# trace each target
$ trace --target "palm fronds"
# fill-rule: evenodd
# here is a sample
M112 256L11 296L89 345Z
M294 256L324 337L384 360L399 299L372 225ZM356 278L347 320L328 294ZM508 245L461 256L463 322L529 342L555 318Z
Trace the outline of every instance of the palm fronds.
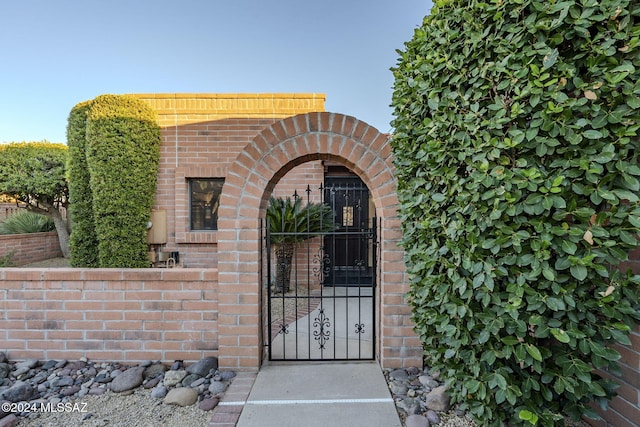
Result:
M0 223L0 234L22 234L42 232L46 232L55 230L55 226L52 219L46 216L36 213L28 211L22 211L10 216Z

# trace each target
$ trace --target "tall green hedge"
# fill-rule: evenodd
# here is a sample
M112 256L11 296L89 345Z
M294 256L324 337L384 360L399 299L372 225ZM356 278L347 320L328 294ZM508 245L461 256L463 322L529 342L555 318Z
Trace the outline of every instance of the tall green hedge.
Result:
M91 186L95 227L98 242L99 266L104 267L148 267L147 225L154 200L157 178L161 138L154 111L142 101L132 96L122 95L102 95L93 100L87 113L86 140L86 156Z
M443 373L453 400L483 425L494 426L527 424L562 425L562 415L597 417L589 402L605 406L613 394L614 384L599 375L595 368L619 375L619 354L609 344L630 344L629 329L640 319L639 278L616 268L638 244L640 221L640 169L638 162L640 115L640 3L626 0L503 0L499 1L451 0L437 3L402 51L395 69L393 137L408 271L412 278L410 296L416 329L424 345L426 363Z
M98 267L98 242L96 234L93 212L93 200L90 182L90 178L86 156L86 131L87 115L91 105L91 100L76 105L69 114L67 129L67 144L69 148L69 159L67 167L70 200L69 213L73 226L70 238L70 264L74 267Z

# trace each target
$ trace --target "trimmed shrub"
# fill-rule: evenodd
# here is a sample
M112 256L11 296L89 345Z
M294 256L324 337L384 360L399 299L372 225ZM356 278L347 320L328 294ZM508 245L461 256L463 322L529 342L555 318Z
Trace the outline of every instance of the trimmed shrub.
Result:
M148 267L147 225L154 200L159 162L160 132L153 110L145 103L132 96L102 95L93 100L87 114L86 141L86 155L93 200L93 210L98 247L100 267Z
M24 234L55 231L55 224L51 218L40 214L23 210L12 215L0 222L0 234Z
M70 265L74 267L98 267L98 242L95 228L93 210L93 200L90 183L90 176L86 156L86 129L87 115L91 105L91 100L75 105L69 114L67 130L67 142L69 149L69 160L67 168L70 202L69 213L73 226L70 238Z
M18 201L26 205L28 210L48 216L53 220L58 236L61 249L66 257L69 252L69 223L63 212L68 208L68 187L66 179L66 169L68 150L67 145L43 141L41 142L29 142L0 144L0 193L11 199Z
M640 318L639 278L616 268L638 244L640 221L638 153L640 116L640 3L620 0L591 1L506 0L489 2L453 0L438 2L406 45L394 70L394 134L392 144L396 162L407 265L411 278L410 299L417 331L425 348L425 362L445 376L452 401L470 413L480 425L494 426L527 424L562 425L562 415L598 417L589 403L596 402L603 408L614 394L614 382L599 376L598 369L618 375L620 354L608 344L630 344L629 331Z

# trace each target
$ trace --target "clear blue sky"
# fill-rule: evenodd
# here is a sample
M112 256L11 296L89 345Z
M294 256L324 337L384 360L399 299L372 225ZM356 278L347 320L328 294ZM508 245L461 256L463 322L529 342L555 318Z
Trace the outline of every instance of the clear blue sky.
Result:
M352 115L386 132L390 131L393 76L389 69L398 63L397 49L402 49L431 7L430 0L181 0L5 0L0 3L0 142L48 140L54 142L66 142L67 116L74 105L102 94L195 92L200 93L236 93L305 92L326 93L326 110Z

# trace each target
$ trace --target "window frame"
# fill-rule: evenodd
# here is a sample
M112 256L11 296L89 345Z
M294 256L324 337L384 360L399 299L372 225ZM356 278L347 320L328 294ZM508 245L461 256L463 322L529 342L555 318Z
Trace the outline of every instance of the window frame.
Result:
M175 169L174 182L174 199L173 201L175 209L175 243L182 244L192 243L196 244L217 243L217 230L191 230L191 219L190 214L191 206L189 182L190 179L221 179L226 181L227 167L205 167L197 165L184 165ZM224 191L224 182L221 192L221 195Z
M210 232L218 230L217 222L219 205L222 188L224 184L224 178L202 178L187 178L189 197L189 232ZM207 201L203 199L200 203L194 201L194 197L198 192L194 190L194 185L201 182L205 182L212 187L211 189L213 193L212 198ZM202 224L201 228L196 228L196 212L194 208L202 206ZM207 210L211 207L210 218L207 218Z

